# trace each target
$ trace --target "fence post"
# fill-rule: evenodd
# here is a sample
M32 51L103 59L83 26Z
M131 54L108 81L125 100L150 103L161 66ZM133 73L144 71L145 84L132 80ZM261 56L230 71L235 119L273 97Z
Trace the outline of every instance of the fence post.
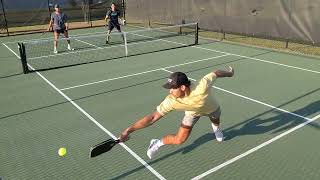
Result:
M222 40L225 40L225 37L226 35L223 29L221 29L222 36L223 34Z
M197 21L196 26L195 39L195 45L198 45L199 33L199 25Z
M89 15L90 27L92 27L92 23L91 12L91 7L92 1L89 0L87 1L88 5L89 9L88 7L89 11L88 9L89 13L88 11Z
M123 15L123 19L126 20L126 11L125 0L122 0L122 5Z
M50 21L51 19L51 15L50 4L49 0L47 0L48 7L49 19Z
M5 11L4 6L3 0L1 0L2 9L5 22L5 27L7 32L7 36L9 36L8 25Z

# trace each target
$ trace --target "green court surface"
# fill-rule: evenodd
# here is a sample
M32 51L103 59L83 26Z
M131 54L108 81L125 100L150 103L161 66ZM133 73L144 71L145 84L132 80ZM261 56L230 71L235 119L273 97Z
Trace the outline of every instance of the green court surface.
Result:
M16 44L11 42L40 38L38 34L1 38L0 54L0 79L1 85L0 94L0 176L3 180L18 179L202 179L217 179L221 180L238 179L248 180L265 179L302 179L315 180L320 179L320 174L318 168L320 163L318 138L320 138L320 59L277 52L269 50L242 46L200 38L199 45L156 52L69 67L23 74ZM182 146L163 146L154 159L150 160L145 153L151 139L158 138L170 133L176 133L184 112L172 112L151 127L133 133L130 140L115 147L109 152L92 159L89 158L89 148L94 145L111 137L116 138L120 132L138 119L154 110L169 92L161 87L172 71L184 71L191 79L196 81L208 73L229 66L235 67L235 76L231 78L218 79L212 89L222 108L222 126L225 137L224 143L218 143L215 139L208 119L203 118L196 124L190 137ZM100 32L103 28L72 30L71 35ZM136 51L156 46L159 41L146 46L137 44L131 47L128 43L129 50ZM59 157L57 153L60 147L67 147L66 157ZM101 58L103 53L90 55L91 58ZM138 29L126 26L125 32Z

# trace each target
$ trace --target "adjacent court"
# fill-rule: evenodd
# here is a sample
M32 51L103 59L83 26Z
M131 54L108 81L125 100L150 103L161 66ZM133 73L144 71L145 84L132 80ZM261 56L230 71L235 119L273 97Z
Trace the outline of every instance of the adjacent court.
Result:
M37 34L1 38L1 67L0 80L1 84L0 139L0 177L5 180L10 179L215 179L223 180L240 179L319 179L318 167L320 163L317 140L320 136L320 71L318 58L289 54L267 49L255 48L195 37L193 28L188 27L179 34L180 28L153 30L126 25L123 30L127 33L127 46L121 43L105 44L103 38L104 28L74 30L70 32L75 51L52 54L51 33L41 37ZM169 92L161 87L171 72L180 71L185 72L194 84L207 73L229 66L235 67L235 77L226 79L219 79L215 82L213 90L222 108L221 124L226 140L219 144L214 138L209 119L201 118L195 127L188 141L180 146L164 146L153 160L149 160L146 153L150 140L171 133L175 133L180 124L184 112L173 112L152 126L132 134L130 140L114 147L111 151L95 158L89 159L89 147L110 138L117 138L123 129L145 115L153 111ZM25 42L27 59L31 69L38 71L22 74L18 43ZM65 157L58 157L59 147L66 147L67 153ZM114 33L114 37L109 41L124 41L120 34ZM61 42L62 51L66 43ZM176 39L177 34L184 36ZM192 44L197 40L198 45Z

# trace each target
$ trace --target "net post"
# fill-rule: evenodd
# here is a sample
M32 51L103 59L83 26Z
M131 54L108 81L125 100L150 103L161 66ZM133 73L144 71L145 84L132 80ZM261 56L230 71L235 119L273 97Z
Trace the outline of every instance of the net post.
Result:
M127 41L127 39L126 34L124 31L122 35L123 37L125 49L125 55L127 58L128 54Z
M285 48L288 48L289 42L288 38L286 41Z
M198 39L199 35L199 25L197 21L195 29L195 45L198 45L198 41L199 37Z
M25 74L29 73L29 70L27 64L25 52L25 48L23 43L18 43L19 52L20 56L20 60L21 60L23 72Z
M24 67L25 68L27 73L31 72L30 71L28 67L27 59L26 54L25 46L22 42L22 51L23 55Z

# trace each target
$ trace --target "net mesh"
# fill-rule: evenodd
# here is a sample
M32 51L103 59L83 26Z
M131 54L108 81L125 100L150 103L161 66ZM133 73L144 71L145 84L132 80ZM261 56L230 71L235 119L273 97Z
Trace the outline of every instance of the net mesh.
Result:
M54 53L53 39L40 39L21 42L24 43L27 62L36 70L45 70L70 66L101 61L111 60L123 57L143 54L177 48L188 46L196 44L197 34L197 23L192 23L188 24L149 29L144 29L120 33L111 33L108 37L109 41L106 43L107 34L101 33L86 35L73 36L69 38L62 38L58 40L58 54ZM70 41L71 47L75 50L69 50L67 41Z

